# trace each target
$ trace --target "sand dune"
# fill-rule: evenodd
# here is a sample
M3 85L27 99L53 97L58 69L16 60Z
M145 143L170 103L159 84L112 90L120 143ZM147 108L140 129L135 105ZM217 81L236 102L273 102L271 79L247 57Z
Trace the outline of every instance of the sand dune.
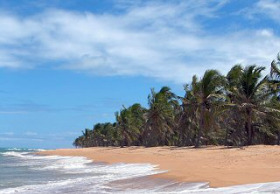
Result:
M244 184L270 182L275 182L280 181L280 146L268 146L261 145L257 146L238 148L211 147L196 149L188 147L184 148L170 147L164 147L146 148L140 147L118 148L113 147L101 148L66 149L61 149L41 152L38 154L50 155L73 156L82 156L87 157L95 161L111 163L123 162L130 163L147 163L158 164L160 169L169 171L166 173L160 174L153 176L155 177L173 179L186 182L209 182L211 187L219 187Z

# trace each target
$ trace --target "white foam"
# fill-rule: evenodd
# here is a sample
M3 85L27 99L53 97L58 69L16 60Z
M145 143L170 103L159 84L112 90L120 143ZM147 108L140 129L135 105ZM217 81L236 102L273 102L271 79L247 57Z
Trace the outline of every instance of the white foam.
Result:
M34 169L39 170L64 170L73 172L73 169L83 173L90 173L94 172L96 173L117 174L121 174L124 176L130 176L133 174L139 174L139 176L148 175L156 173L165 172L163 171L157 171L157 165L145 164L129 164L121 163L110 165L95 165L89 166L89 164L92 164L92 160L90 160L84 157L76 157L58 156L54 155L50 156L40 156L31 154L28 152L6 152L1 154L8 156L18 157L23 160L19 165L25 165L31 166L40 163L45 166L39 166L37 169L35 165Z
M181 193L201 193L218 194L222 194L226 193L229 194L233 194L260 193L280 193L280 182L269 182L271 183L266 183L250 184L234 186L218 188L210 188L202 189L186 190Z
M89 181L85 178L77 178L75 179L71 179L59 181L51 181L45 184L32 185L28 185L15 188L11 188L0 190L0 193L3 194L22 193L22 194L27 193L34 193L32 194L39 193L50 193L51 191L55 191L64 187L65 186L70 185L74 186L76 184L80 182ZM56 191L55 193L57 193Z
M176 194L193 193L205 193L216 194L227 193L231 194L244 193L280 193L280 182L268 183L252 184L218 188L209 188L208 183L191 183L179 185L175 182L167 182L160 185L155 184L147 188L141 188L119 191L109 187L108 184L113 181L121 180L150 175L165 172L158 170L156 165L146 164L130 164L120 163L111 165L99 164L93 164L92 161L82 157L47 156L41 156L30 154L30 152L22 152L11 151L4 153L1 155L12 157L17 157L20 161L17 165L27 166L35 170L56 171L62 171L66 173L83 173L91 176L50 182L36 185L31 185L8 189L0 190L0 193L55 193L63 193L67 190L68 193L75 193L76 189L83 189L82 191L88 192L105 193L114 191L114 193L172 193Z
M20 157L26 157L23 155L30 153L28 152L22 152L8 151L10 152L6 152L0 153L1 154L5 156L9 156Z
M80 170L80 169L88 167L85 165L93 162L90 160L84 159L86 158L74 157L73 158L67 157L61 158L57 157L55 161L49 165L42 168L40 169L42 170L53 169L60 170L64 169L65 170L72 170L76 169ZM49 157L48 159L50 159Z
M24 151L22 152L26 151L35 152L41 151L45 151L45 149L36 149L22 148L8 148L5 150L10 151Z
M36 170L67 170L72 172L76 169L78 171L82 169L87 169L86 165L92 163L92 160L90 160L84 157L74 157L58 156L54 155L50 156L41 156L32 154L29 152L17 152L13 151L9 152L1 153L2 155L12 157L17 157L22 161L16 164L18 166L25 166L30 167Z
M184 190L180 191L159 191L163 188L147 189L143 188L134 190L132 189L119 191L109 190L112 189L104 184L109 182L105 180L102 175L94 180L93 178L84 178L70 179L61 181L51 182L41 185L31 185L14 188L0 190L0 194L7 194L20 193L24 194L29 193L35 194L38 193L65 193L65 187L71 187L66 190L70 193L76 193L75 189L81 191L79 187L84 189L83 192L88 193L94 192L95 193L109 193L136 194L140 193L161 194L191 194L189 193L198 194L234 194L238 194L267 193L265 194L273 193L275 194L280 193L280 182L255 184L235 186L231 187L218 188L196 189L189 187ZM206 185L202 183L198 183L197 185L194 185L194 187L202 187Z
M107 185L109 182L119 180L155 174L161 172L156 169L157 165L145 164L128 164L120 163L112 165L99 164L95 164L90 160L83 157L75 157L53 156L40 156L31 154L27 152L16 152L12 151L10 152L3 153L3 155L11 157L16 157L21 161L15 164L17 165L26 166L34 170L57 171L62 171L65 173L83 173L89 176L82 178L64 180L57 182L50 182L46 184L42 185L32 185L15 188L12 189L0 190L0 193L38 193L42 192L51 193L51 189L58 190L63 187L73 187L75 184L77 188L85 184L85 180L89 185L83 189L87 189L89 191L95 191L99 188L100 193L106 190L110 189Z

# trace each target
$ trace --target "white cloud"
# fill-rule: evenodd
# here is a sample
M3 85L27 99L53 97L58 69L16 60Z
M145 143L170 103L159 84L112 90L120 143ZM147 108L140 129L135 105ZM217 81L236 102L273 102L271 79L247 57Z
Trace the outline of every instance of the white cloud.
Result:
M33 16L21 17L13 15L0 15L0 67L21 68L34 68L39 65L49 65L56 68L61 68L101 75L141 75L182 83L190 80L193 74L201 75L206 69L213 68L225 72L236 63L268 65L279 51L280 38L270 29L251 30L247 29L237 32L230 32L223 34L212 34L205 28L201 19L218 17L217 12L224 5L218 1L188 1L181 3L149 3L139 6L128 6L123 13L115 14L108 14L81 13L62 10L50 10Z
M255 12L258 13L262 13L267 15L276 21L279 22L280 14L280 2L277 0L259 0L256 6Z
M280 11L279 13L280 7L280 2L277 0L259 0L257 1L249 7L245 8L238 12L240 13L251 19L258 20L260 20L264 18L264 16L269 18L269 19L273 20L278 23L280 22L279 17L280 19Z

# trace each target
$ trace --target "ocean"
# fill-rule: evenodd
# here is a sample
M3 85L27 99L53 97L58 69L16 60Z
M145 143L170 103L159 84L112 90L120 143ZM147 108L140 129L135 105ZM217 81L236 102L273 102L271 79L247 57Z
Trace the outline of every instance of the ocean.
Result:
M65 193L77 194L88 193L96 194L111 193L175 193L252 193L280 193L280 182L244 185L231 187L217 188L209 188L208 183L180 183L170 180L151 178L150 175L164 173L158 169L156 165L146 164L127 164L121 163L110 165L103 163L97 163L82 157L43 156L36 155L35 152L42 151L37 149L0 148L0 193L5 194L16 193L31 194L44 193L42 194Z

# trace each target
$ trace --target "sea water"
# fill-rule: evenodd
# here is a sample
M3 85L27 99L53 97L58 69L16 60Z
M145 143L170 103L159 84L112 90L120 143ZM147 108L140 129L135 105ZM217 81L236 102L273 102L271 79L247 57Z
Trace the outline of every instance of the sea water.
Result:
M158 170L157 166L149 164L128 164L120 163L112 165L94 162L83 157L42 156L36 155L39 150L8 148L0 148L0 194L13 193L33 194L40 193L46 194L53 193L95 193L99 194L106 193L280 193L280 182L270 183L243 185L231 187L217 188L209 188L208 183L179 183L171 180L157 179L148 176L155 174L163 173L163 171Z

